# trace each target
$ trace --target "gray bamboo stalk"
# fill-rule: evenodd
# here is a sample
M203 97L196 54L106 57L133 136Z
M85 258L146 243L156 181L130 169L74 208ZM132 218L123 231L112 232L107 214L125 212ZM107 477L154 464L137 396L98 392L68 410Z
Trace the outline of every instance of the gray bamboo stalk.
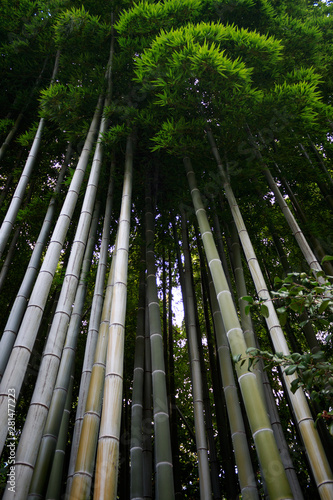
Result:
M130 455L131 466L130 471L130 499L143 499L143 440L142 430L143 408L143 397L145 358L145 314L146 310L145 303L146 290L145 281L145 257L141 258L141 266L139 282L139 296L137 316L137 323L135 347L135 351L131 415L131 432Z
M258 385L256 376L248 370L247 366L238 362L236 366L237 376L257 453L271 500L288 499L292 498L290 488L279 453ZM189 158L183 158L186 170L194 207L198 221L207 259L212 276L215 290L220 309L227 338L233 356L245 356L247 348L237 315L213 238L207 216L201 200L201 196L196 185L195 176ZM256 496L256 490L252 489Z
M100 205L97 201L93 216L88 240L83 261L79 284L77 288L73 309L70 319L65 344L62 353L56 381L40 444L37 458L31 482L28 498L32 500L44 496L47 490L47 483L51 472L54 455L59 434L62 417L65 407L68 390L71 376L74 366L76 347L80 329L87 285L86 282L91 265L96 236ZM36 436L36 442L38 442L38 437Z
M113 179L115 164L114 153L111 162L111 168L103 230L101 251L97 274L91 315L90 320L82 375L79 396L76 419L76 424L73 437L67 484L66 495L70 494L72 482L78 450L81 428L87 396L89 389L90 379L98 337L99 323L101 316L103 300L103 291L106 272L109 235L109 231L108 227L111 219L112 205ZM114 42L113 13L111 13L111 40L109 58L105 75L107 85L107 89L105 103L105 108L110 105L112 94L112 68L114 53ZM105 118L103 121L103 132L101 128L101 134L107 130L108 122Z
M200 499L205 500L211 500L212 496L211 479L208 458L208 450L206 437L204 413L202 379L197 338L196 318L191 275L191 269L189 249L185 216L183 211L181 215L184 262L185 274L184 273L186 292L186 310L188 317L188 329L187 336L188 340L191 371L194 414L195 432L199 473Z
M289 197L295 212L298 217L305 226L308 226L308 222L307 218L296 197L285 177L281 175L281 172L277 164L275 162L275 166L280 174L280 179ZM311 243L314 253L318 260L322 260L326 253L322 246L320 242L314 235L311 231L308 230L308 237ZM333 275L333 266L329 261L325 261L322 266L325 270L326 274Z
M304 235L292 213L289 208L269 170L266 164L263 168L264 174L269 185L272 190L279 205L291 230L297 242L302 253L314 275L316 276L319 271L321 271L321 267L310 247ZM316 277L319 283L325 283L325 279L322 276Z
M218 438L220 443L221 456L221 464L225 478L229 478L225 482L225 493L227 498L236 498L237 494L237 481L235 467L231 456L233 452L230 445L228 424L226 420L225 410L226 406L223 390L221 376L219 372L219 363L216 359L216 337L214 328L214 335L212 335L211 318L213 320L209 288L208 274L204 256L200 240L200 235L196 225L194 225L195 232L200 265L201 287L208 350L214 400ZM209 455L212 471L212 478L215 469L215 473L218 477L220 469L218 462L214 437L214 430L212 424L210 424L212 436L209 440ZM219 483L214 487L214 483L212 479L212 485L214 499L221 497ZM205 393L207 390L207 397L205 394L205 399L209 401L208 384L206 379L205 387ZM205 368L202 368L203 373L203 377L207 378L205 375ZM205 416L207 414L205 405ZM223 262L221 260L223 269L224 269ZM229 281L226 275L229 286ZM218 243L217 248L219 252Z
M128 260L131 208L133 153L133 134L127 138L124 178L121 209L119 221L119 231L117 249L117 262L110 319L109 335L106 362L103 403L97 453L96 466L94 498L116 498L117 490L118 462L121 418L123 375L125 319L126 313Z
M95 152L78 223L60 295L57 309L55 313L45 347L34 392L17 453L17 464L21 459L22 465L16 467L18 480L22 477L22 483L29 486L36 459L36 449L29 451L29 443L32 435L36 435L35 442L40 443L41 433L46 420L54 386L56 379L69 321L72 313L72 308L79 280L80 271L88 238L97 191L103 154L103 147L101 142L97 141ZM106 130L107 121L103 116L100 128L99 139ZM39 430L35 427L35 422L39 422ZM24 442L23 433L26 437Z
M17 396L19 395L32 349L38 332L46 302L56 269L62 248L70 222L76 204L91 150L97 130L100 117L101 100L99 100L81 155L68 192L58 219L40 271L35 284L13 348L0 387L0 449L2 450L7 434L7 408L8 388L15 388Z
M10 313L0 342L0 382L5 369L23 316L26 309L27 303L37 275L41 259L51 228L56 206L56 195L58 195L67 169L71 154L71 144L67 149L66 155L58 177L53 196L50 201L38 238L36 242L26 271Z
M45 123L44 118L41 118L39 124L34 140L15 192L0 229L0 258L2 255L13 227L19 210L29 181L35 164L37 155L40 148L42 134ZM60 54L58 50L56 57L54 68L51 80L51 85L52 85L58 70Z
M74 377L72 373L69 388L67 393L65 409L62 417L60 430L53 461L52 468L48 484L48 487L46 495L46 500L60 500L63 482L62 480L66 449L68 440L68 428L72 406L72 393L74 381Z
M16 461L16 476L21 489L16 492L18 498L24 498L29 487L37 456L39 444L41 439L44 426L46 421L60 362L69 322L71 317L73 304L78 284L80 271L90 228L93 208L95 202L100 166L100 161L97 147L95 153L99 161L94 160L89 179L77 228L56 311L54 315L51 327L45 346L31 403L17 450ZM31 438L36 445L31 447Z
M166 378L164 362L164 355L160 313L159 303L157 290L154 247L154 216L152 212L152 202L150 192L146 192L146 213L145 217L146 229L146 250L147 272L147 291L149 314L150 337L152 368L153 400L154 428L155 452L155 496L157 500L174 500L174 495L172 457L167 395L166 390Z
M145 362L144 381L143 404L143 454L143 494L145 500L152 500L152 483L153 461L152 439L153 429L152 423L153 419L152 404L152 374L151 351L149 325L149 314L148 305L146 305L145 314L145 356L144 354Z
M277 316L276 312L251 242L230 184L225 174L224 169L212 134L209 130L207 135L222 178L222 182L228 201L238 232L250 271L259 297L264 300L268 308L269 315L266 319L267 326L276 352L281 352L286 355L290 354L288 346ZM283 373L288 393L308 455L309 460L318 489L321 498L327 499L333 496L333 475L318 434L315 428L313 419L302 389L298 389L294 395L290 389L291 382L296 378L296 375L287 376Z
M6 281L7 276L11 265L15 249L20 233L21 229L21 225L19 225L16 229L14 233L13 237L10 243L7 254L0 272L0 291L1 291Z
M263 363L259 362L253 369L258 379L258 382L263 391L264 400L265 400L272 427L279 449L282 461L284 465L286 473L294 498L298 500L303 500L303 496L297 476L295 468L290 456L289 449L283 431L273 395L267 374L263 368ZM234 258L234 270L237 293L239 300L241 321L247 346L250 347L258 347L257 341L252 324L251 315L245 313L245 301L241 298L248 295L244 275L237 229L234 224L231 231L233 252Z
M110 228L112 209L114 176L115 162L112 160L103 226L102 237L93 297L84 357L75 421L69 465L68 469L67 486L67 495L69 495L73 477L77 455L82 425L86 404L96 348L101 317L103 304L104 287L108 261L108 250L110 238Z
M93 475L94 471L102 404L104 382L105 376L106 356L108 340L108 335L115 277L115 271L117 259L117 246L118 234L113 254L111 268L105 293L97 341L86 401L85 410L81 426L80 438L76 455L76 460L73 474L68 476L68 482L66 492L66 497L73 500L90 498L90 493Z

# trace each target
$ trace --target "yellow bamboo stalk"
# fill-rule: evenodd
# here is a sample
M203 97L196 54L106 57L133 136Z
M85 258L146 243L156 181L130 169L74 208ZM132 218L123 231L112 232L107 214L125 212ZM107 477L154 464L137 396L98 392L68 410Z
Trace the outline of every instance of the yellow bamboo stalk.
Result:
M94 468L100 422L100 418L105 374L105 364L111 308L112 303L114 279L114 272L117 256L117 242L115 247L104 300L97 342L85 409L74 471L74 475L68 477L67 494L71 500L86 499L90 497L90 493Z
M96 463L96 468L94 498L99 499L115 499L117 494L117 480L122 399L124 344L124 337L127 294L127 277L131 208L133 149L133 138L131 134L127 140L124 181L119 226L117 253L117 265L115 271L115 278L110 323L104 389L104 395Z

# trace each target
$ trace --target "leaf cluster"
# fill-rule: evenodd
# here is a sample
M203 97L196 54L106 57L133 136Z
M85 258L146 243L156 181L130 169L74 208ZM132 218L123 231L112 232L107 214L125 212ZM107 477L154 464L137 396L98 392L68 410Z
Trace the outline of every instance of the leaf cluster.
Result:
M293 353L289 355L285 355L281 352L273 353L255 348L251 348L247 349L248 357L241 359L241 356L236 360L242 364L248 361L248 368L250 371L259 360L264 360L266 370L271 370L277 367L281 367L287 376L294 376L291 381L290 388L294 394L300 388L306 391L310 398L317 403L324 410L318 416L318 418L323 418L328 425L330 432L333 436L333 366L331 362L324 351L318 351L314 353L307 352L302 354L298 353ZM329 341L333 340L330 336Z
M330 328L333 318L333 314L332 310L333 302L332 296L333 286L331 282L322 270L321 271L316 274L317 278L321 277L325 277L325 282L320 284L315 278L304 273L290 273L283 279L276 277L274 283L280 287L277 291L273 291L272 294L275 298L283 300L284 305L277 309L282 326L286 323L288 315L290 311L300 314L306 311L310 319L300 323L301 328L311 319L315 321L318 328L325 329ZM325 260L333 260L329 255Z

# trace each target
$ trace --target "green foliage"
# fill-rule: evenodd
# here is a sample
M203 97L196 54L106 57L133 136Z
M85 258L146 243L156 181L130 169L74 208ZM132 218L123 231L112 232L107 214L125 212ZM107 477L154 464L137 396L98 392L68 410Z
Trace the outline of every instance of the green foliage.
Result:
M304 273L290 273L283 279L276 277L275 284L281 288L271 293L274 297L283 300L284 305L277 309L282 324L286 323L288 312L293 311L299 314L306 311L311 319L315 321L318 328L323 330L330 329L333 318L333 314L332 310L333 302L332 296L333 286L329 278L322 271L317 273L317 277L325 277L325 283L319 285L316 279ZM331 260L331 257L327 256L325 260ZM299 326L304 326L308 320Z
M249 370L261 359L265 364L265 369L272 370L277 367L281 367L286 375L294 377L291 382L290 389L294 393L301 388L307 392L308 396L322 408L322 412L318 414L317 418L323 418L327 424L332 437L333 435L333 366L331 361L325 352L320 350L315 353L306 352L302 354L298 353L293 353L289 355L284 355L278 352L274 354L268 351L263 351L256 348L247 349L248 359L236 359L243 364L247 361ZM327 340L330 344L332 340L332 334Z
M299 314L307 312L309 319L299 324L301 328L312 319L319 330L326 330L330 331L333 319L333 301L332 297L333 287L331 277L327 277L324 272L321 271L316 274L317 277L325 277L325 282L321 284L312 276L307 275L305 272L299 273L296 272L290 273L284 278L275 277L274 284L280 288L271 292L274 301L284 302L277 309L281 326L286 324L289 314L293 312ZM245 309L246 314L250 313L251 309L259 310L260 314L266 317L268 312L267 307L262 300L256 300L249 296L245 296L241 298L248 303ZM326 256L323 261L333 260L332 256Z
M34 122L32 126L27 131L23 133L17 138L17 142L22 146L27 147L31 147L31 145L34 139L39 124L38 122Z
M99 16L94 16L89 14L82 5L81 9L73 8L67 11L62 12L57 18L54 30L55 32L55 44L63 50L69 51L72 53L83 52L87 49L92 50L102 45L110 34L110 26L101 22Z

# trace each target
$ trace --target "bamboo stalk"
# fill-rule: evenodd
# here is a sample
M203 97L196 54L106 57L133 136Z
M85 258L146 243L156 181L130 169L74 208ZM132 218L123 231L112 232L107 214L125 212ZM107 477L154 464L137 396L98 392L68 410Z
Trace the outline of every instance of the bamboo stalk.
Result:
M146 192L146 213L145 217L146 227L146 249L147 271L147 291L149 314L150 338L152 369L153 397L154 428L155 446L155 496L157 500L170 500L174 499L174 487L173 480L171 442L169 422L168 405L166 389L166 378L164 362L164 354L160 314L159 304L157 291L156 278L154 246L154 217L152 211L152 204L150 192Z
M281 457L291 489L295 499L299 500L303 500L303 496L297 476L294 464L291 459L288 447L282 428L272 391L267 374L264 370L263 363L259 361L253 369L257 377L260 388L263 392L263 398L267 405L267 410L270 417L271 424L279 449ZM241 321L247 346L250 347L258 347L257 339L254 332L250 314L245 314L245 304L241 297L248 296L244 275L237 229L234 224L231 231L235 270L237 294L239 298Z
M146 294L145 279L145 257L141 258L141 266L139 282L139 296L137 318L137 325L135 347L135 351L131 415L131 433L130 456L131 467L130 470L130 499L136 499L143 498L143 484L144 480L143 471L143 437L142 432L144 372L145 356L145 298Z
M72 395L74 380L73 374L72 373L69 388L67 394L64 412L61 420L61 424L55 452L50 477L48 483L48 487L46 495L46 500L60 500L63 484L62 480L66 449L68 438L68 427L72 405Z
M47 484L51 471L54 455L65 405L72 372L74 368L74 363L76 348L81 322L86 292L86 280L90 269L96 236L98 222L100 203L97 201L92 221L88 242L86 247L80 279L76 294L65 343L63 350L51 401L44 428L32 479L28 498L32 500L45 495L47 488Z
M7 433L7 410L8 388L14 388L18 397L21 389L31 352L36 338L49 292L57 266L63 244L78 197L99 122L101 107L101 100L99 100L83 149L68 192L58 219L40 271L35 284L13 348L0 387L0 451L3 448Z
M96 463L95 485L94 498L116 498L120 431L122 400L122 392L124 349L124 338L127 292L127 280L131 203L133 156L133 138L131 134L127 140L124 178L121 211L120 215L117 251L117 266L115 270L115 279L110 321L108 348L107 352L104 389L104 395Z
M56 196L59 192L68 166L72 150L71 145L69 144L63 164L59 173L56 186L54 190L54 195L51 199L37 240L24 276L6 324L0 343L0 382L5 369L23 316L26 309L27 303L37 275L41 259L51 227L55 211L56 203Z
M276 352L281 352L286 355L290 354L288 347L266 284L258 262L241 214L230 184L225 174L221 160L212 134L208 130L208 137L222 177L223 185L228 201L238 232L253 280L259 297L264 300L269 312L268 318L265 318L270 335ZM290 389L291 382L296 379L296 375L287 376L283 373L288 393L299 427L307 452L309 460L319 493L322 499L327 500L333 496L333 475L318 434L315 428L314 422L302 389L299 389L293 394Z
M69 463L67 480L66 495L68 498L70 492L74 473L84 415L86 405L96 349L103 306L103 298L105 278L107 269L108 251L110 236L110 226L112 209L115 162L112 160L105 212L102 235L102 241L101 245L93 297L84 357L76 415L75 420L75 425L72 440L71 454ZM110 313L108 310L108 318Z
M191 371L193 400L194 412L195 431L199 473L200 499L211 500L212 495L210 471L208 460L208 450L205 429L202 379L198 345L194 302L189 249L185 216L184 211L181 216L182 228L183 249L185 269L186 304L186 313L188 317L188 329L187 333Z
M86 400L85 412L83 418L74 471L73 475L67 489L66 497L73 500L90 498L90 493L95 463L95 459L100 421L105 373L106 355L108 340L108 334L115 276L115 270L117 259L117 235L115 247L104 300L96 347L94 357L94 363L92 368L88 392Z
M152 423L153 419L152 404L152 373L151 352L150 343L149 320L149 314L148 305L146 305L145 312L145 353L144 357L145 361L143 403L143 453L142 451L143 459L143 495L145 500L152 500L153 497L152 490L153 456L152 443L153 428Z
M258 386L256 376L248 370L245 364L241 365L238 361L236 365L237 376L258 456L271 500L286 499L291 499L292 495L289 486L265 408ZM184 161L193 202L200 229L201 235L214 284L215 291L219 305L227 338L233 356L246 356L247 348L222 267L216 248L206 214L202 203L200 194L196 185L195 176L189 158L184 158Z

